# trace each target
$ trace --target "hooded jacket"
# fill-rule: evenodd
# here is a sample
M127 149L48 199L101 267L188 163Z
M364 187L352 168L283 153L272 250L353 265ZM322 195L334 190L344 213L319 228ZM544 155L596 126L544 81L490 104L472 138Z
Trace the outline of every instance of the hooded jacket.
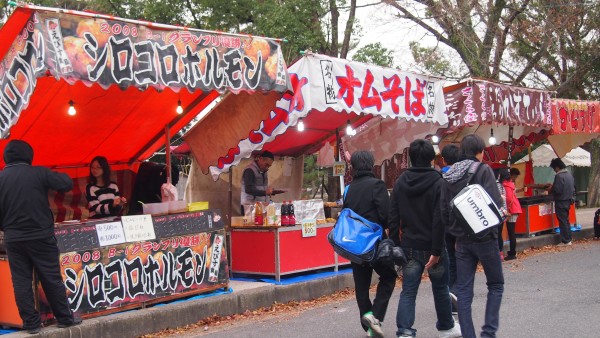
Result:
M458 238L456 240L469 241L479 241L478 239L470 237L460 225L455 222L455 218L451 206L451 201L457 193L453 193L453 185L465 177L475 159L464 159L456 163L443 175L445 181L442 188L441 199L441 213L442 221L450 234ZM498 189L493 171L487 164L480 163L478 170L473 174L470 184L480 184L483 188L497 205L502 205L503 200ZM498 234L498 230L495 226L490 233L492 237L497 238ZM460 188L464 187L463 184Z
M29 144L20 140L12 140L5 147L4 154L5 168L0 173L0 229L4 230L5 242L14 242L45 238L54 236L54 218L49 206L48 193L50 189L62 192L71 190L73 185L71 178L67 174L54 172L47 168L31 165L33 158L33 150Z
M375 178L373 172L364 171L360 171L355 174L344 199L344 208L349 208L358 214L370 221L380 225L386 230L387 224L389 209L389 196L385 184L382 180Z
M444 234L445 230L440 218L440 193L443 182L441 174L432 167L413 167L408 169L396 180L392 194L391 208L389 225L390 233L394 234L392 238L400 246L419 250L430 251L433 256L440 256L444 246ZM403 234L400 240L397 235L399 228Z

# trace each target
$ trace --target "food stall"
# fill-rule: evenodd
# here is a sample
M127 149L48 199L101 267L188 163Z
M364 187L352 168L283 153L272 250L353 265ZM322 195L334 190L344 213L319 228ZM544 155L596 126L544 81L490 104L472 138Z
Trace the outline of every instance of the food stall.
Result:
M269 182L278 181L278 160L289 163L287 177L284 170L282 184L303 177L302 155L316 153L325 146L336 150L330 152L331 162L336 158L334 170L342 180L346 170L346 152L341 149L341 135L359 137L367 128L366 122L373 119L381 128L369 129L372 140L386 132L383 122L387 120L399 121L399 131L403 137L398 137L393 148L404 149L414 138L425 138L447 122L442 90L443 81L436 78L309 53L289 68L294 94L286 94L278 103L269 116L252 124L255 129L249 131L245 128L245 136L211 158L211 149L219 146L208 140L216 140L209 135L220 134L224 122L216 121L218 115L211 114L215 120L212 125L204 124L191 129L184 137L190 148L198 168L210 167L210 175L221 182L224 173L234 172L225 178L232 187L230 191L239 192L239 174L244 168L243 160L262 150L268 150L275 154L276 161L269 171ZM297 224L289 227L267 226L239 226L234 223L231 229L231 262L232 272L239 273L280 276L285 274L347 264L347 260L336 256L326 237L334 224L334 219L307 219L302 216L296 216ZM300 190L293 190L282 197L274 196L274 201L293 200L297 210L301 207ZM209 176L196 170L188 182L192 186ZM237 210L239 203L236 194L231 193L233 210ZM224 99L215 109L222 105L229 107L228 111L236 108ZM228 132L236 127L227 125Z
M0 61L0 152L11 139L26 140L34 149L34 165L45 166L69 174L74 180L74 190L65 194L51 194L49 198L57 221L55 233L60 249L61 270L72 310L83 317L91 317L226 287L228 275L224 224L220 209L187 212L176 208L149 215L133 215L97 220L88 220L85 192L90 162L95 155L105 155L115 173L114 178L124 195L128 198L140 164L165 144L164 139L180 130L225 92L233 92L231 100L244 100L257 92L264 107L272 106L290 88L287 71L278 40L266 38L206 31L119 18L93 13L18 4L1 30ZM19 327L21 322L16 310L6 254L0 255L0 296L3 300L0 324ZM40 312L44 323L53 322L52 314L39 287Z
M579 157L570 159L567 156L572 149L600 136L600 122L597 114L600 110L600 102L559 99L552 99L552 129L548 137L549 145L542 145L525 158L518 162L528 162L526 176L534 177L532 172L534 165L547 166L553 157L563 158L566 165L586 165L581 162ZM520 198L525 216L518 219L515 229L515 233L527 236L546 231L551 231L559 226L554 211L554 206L551 196L533 196ZM575 208L571 208L569 215L569 224L577 224ZM534 188L545 182L530 182L529 188ZM541 155L535 156L536 151ZM582 191L586 193L587 187Z

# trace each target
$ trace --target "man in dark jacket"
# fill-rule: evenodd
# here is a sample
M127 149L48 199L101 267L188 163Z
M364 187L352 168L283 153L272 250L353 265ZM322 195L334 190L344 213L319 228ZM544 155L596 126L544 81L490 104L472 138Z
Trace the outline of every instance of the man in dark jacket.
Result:
M555 158L551 160L550 166L556 173L553 184L548 187L548 190L553 197L557 217L559 224L561 243L558 245L572 245L572 235L569 220L569 213L571 205L573 202L575 191L575 185L573 176L566 168L566 166L562 160L558 158Z
M386 264L362 265L351 263L355 287L355 294L360 313L362 328L374 337L383 337L381 323L384 319L389 301L395 286L397 274L394 268ZM366 219L387 228L387 224L389 208L389 197L385 184L382 180L375 178L373 173L374 159L372 153L365 151L357 151L352 154L351 163L354 176L344 197L344 208L349 208ZM380 276L375 298L371 304L369 293L373 270Z
M471 174L471 184L480 184L498 206L503 202L492 170L488 165L481 163L485 143L479 136L472 134L463 138L460 146L461 154L460 161L454 164L443 176L446 181L442 187L441 202L442 221L450 233L456 237L456 254L457 276L455 287L458 305L458 314L463 338L476 338L472 317L471 308L473 297L474 278L478 262L482 264L487 281L488 292L485 316L485 323L482 328L481 337L496 337L496 333L499 323L499 313L504 287L504 281L499 249L497 242L498 231L497 226L492 228L482 238L472 235L456 221L450 204L452 199L456 194L457 186Z
M435 154L433 146L428 142L422 139L417 139L410 144L409 151L411 166L398 178L393 189L389 227L391 233L401 233L400 239L396 236L392 239L402 247L409 262L402 268L402 290L399 301L396 320L398 329L397 333L398 337L415 337L417 330L412 327L415 321L415 301L423 273L426 268L431 281L437 318L436 326L439 332L439 337L460 337L460 326L453 321L448 284L448 258L444 243L444 236L445 230L440 218L439 198L443 181L440 173L432 167Z
M40 313L36 310L32 285L34 269L41 283L59 327L66 327L81 323L81 319L74 317L69 307L65 289L60 272L59 252L54 234L54 221L48 200L48 190L52 189L61 192L72 190L73 183L68 175L54 172L44 167L32 166L33 150L29 144L20 140L12 140L6 146L4 152L5 169L0 174L0 228L4 231L5 243L17 306L23 323L23 328L33 334L40 332L41 324Z

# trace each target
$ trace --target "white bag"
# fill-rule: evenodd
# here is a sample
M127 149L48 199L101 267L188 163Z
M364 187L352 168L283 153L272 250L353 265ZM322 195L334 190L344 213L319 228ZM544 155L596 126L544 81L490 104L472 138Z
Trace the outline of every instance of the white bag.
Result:
M486 230L498 225L502 222L501 214L497 206L487 192L478 184L471 184L462 189L451 201L456 221L463 225L464 228L475 234L479 234Z

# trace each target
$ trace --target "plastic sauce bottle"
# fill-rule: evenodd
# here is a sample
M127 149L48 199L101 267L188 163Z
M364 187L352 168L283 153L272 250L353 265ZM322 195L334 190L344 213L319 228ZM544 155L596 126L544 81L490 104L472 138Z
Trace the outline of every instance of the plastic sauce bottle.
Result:
M294 207L292 201L289 201L288 212L288 224L291 226L295 226L296 224L295 214Z
M287 226L289 223L288 210L287 206L286 201L283 201L281 207L281 225L283 226Z
M254 224L257 225L263 225L263 216L262 203L260 202L256 202L255 205L255 213Z

